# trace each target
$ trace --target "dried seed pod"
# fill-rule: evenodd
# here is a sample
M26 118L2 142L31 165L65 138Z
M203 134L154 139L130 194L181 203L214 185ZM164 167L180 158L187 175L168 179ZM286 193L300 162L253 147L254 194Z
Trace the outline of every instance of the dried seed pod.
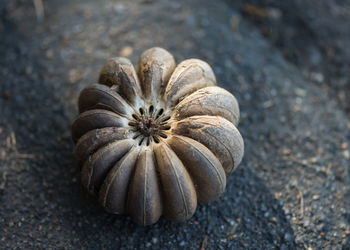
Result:
M76 162L82 172L82 183L89 192L97 196L101 204L109 213L128 214L137 224L148 225L157 222L161 215L173 221L183 221L189 219L194 213L198 202L210 202L222 194L226 185L226 177L242 160L244 149L244 142L236 127L239 120L239 108L236 98L227 91L216 86L215 76L209 65L199 59L190 59L180 63L176 68L173 56L162 48L153 48L146 51L140 56L138 73L127 58L114 58L107 61L100 72L99 83L89 86L81 92L78 103L80 114L72 126L72 136L76 144L74 154Z

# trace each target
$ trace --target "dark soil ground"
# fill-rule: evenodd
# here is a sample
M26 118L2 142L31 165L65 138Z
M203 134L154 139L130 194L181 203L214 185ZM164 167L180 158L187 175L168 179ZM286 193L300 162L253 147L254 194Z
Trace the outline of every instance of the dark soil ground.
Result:
M44 1L44 15L40 22L40 7L35 15L34 1L5 0L0 2L0 198L0 249L74 248L108 249L248 249L350 249L350 169L349 71L350 1L276 1L202 1L198 0L188 1L130 1L58 0ZM193 57L208 61L215 71L219 84L233 93L240 103L242 119L239 128L245 140L246 150L244 159L239 168L229 176L227 188L223 196L209 205L200 205L194 217L185 223L177 224L162 219L154 226L140 227L132 223L129 218L107 214L81 187L79 172L72 162L73 143L70 138L70 124L77 115L76 100L81 89L97 80L98 72L106 58L121 55L130 57L135 62L142 51L153 46L161 46L172 52L178 61Z
M290 0L286 1L272 0L237 0L235 1L230 1L235 9L239 9L243 16L249 21L258 27L263 36L279 49L286 59L296 65L305 76L312 80L337 101L341 108L350 114L350 82L349 78L350 74L350 0Z

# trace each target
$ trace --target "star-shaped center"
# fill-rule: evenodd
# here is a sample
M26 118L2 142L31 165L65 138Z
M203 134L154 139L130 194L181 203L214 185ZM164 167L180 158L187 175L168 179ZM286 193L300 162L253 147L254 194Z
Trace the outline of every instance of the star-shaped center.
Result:
M155 109L153 105L151 105L147 108L140 108L138 113L137 111L132 115L133 119L128 123L133 129L134 132L136 132L135 139L137 138L140 140L139 142L140 146L144 141L148 146L152 140L156 143L159 143L159 137L167 138L167 133L165 132L171 128L169 121L171 116L166 115L163 108Z

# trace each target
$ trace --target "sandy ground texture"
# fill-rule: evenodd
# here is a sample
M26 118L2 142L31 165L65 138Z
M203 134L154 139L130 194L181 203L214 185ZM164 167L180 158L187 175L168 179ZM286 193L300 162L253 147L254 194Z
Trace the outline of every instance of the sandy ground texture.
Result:
M53 0L44 2L44 15L41 20L40 1L22 1L6 0L0 4L0 199L0 249L26 248L93 249L295 249L350 249L350 124L349 117L331 85L323 79L310 77L276 45L275 40L263 36L260 24L250 20L244 6L227 1L138 1ZM240 103L242 119L239 128L245 140L246 152L240 167L228 177L228 184L224 195L210 205L200 205L192 219L185 223L177 224L161 219L155 226L139 227L126 217L107 214L81 187L79 170L73 164L72 156L73 144L70 137L70 126L77 113L76 102L80 89L97 81L98 71L108 57L121 55L130 57L135 64L139 54L151 46L161 46L171 51L179 62L184 59L194 57L208 61L215 71L219 85L232 92ZM37 3L37 15L34 10L33 2Z
M242 13L243 17L258 27L263 36L279 49L286 59L296 65L305 76L313 80L333 98L338 102L339 106L350 114L350 81L349 77L350 65L350 0L289 0L285 1L273 0L227 0L231 5Z

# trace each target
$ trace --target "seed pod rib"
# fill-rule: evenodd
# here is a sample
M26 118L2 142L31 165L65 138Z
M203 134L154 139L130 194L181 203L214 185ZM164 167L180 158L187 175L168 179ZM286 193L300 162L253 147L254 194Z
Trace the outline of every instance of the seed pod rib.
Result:
M128 127L118 127L120 128L112 127L106 127L108 128L96 129L92 130L83 135L78 141L75 147L74 151L74 155L75 161L81 169L83 163L88 159L89 155L93 154L96 151L103 146L114 141L123 139L132 138L133 134Z
M109 172L103 183L99 192L99 200L102 206L108 211L112 213L123 214L127 211L125 211L127 203L128 190L133 173L135 170L135 166L139 153L140 148L135 146L117 162Z
M150 225L154 223L158 220L161 215L162 211L161 194L159 186L155 163L154 164L153 154L152 150L148 148L144 148L137 161L136 166L135 173L133 177L129 187L128 204L128 210L131 216L136 223L143 225Z
M72 125L72 138L76 143L80 137L89 131L95 129L109 127L124 127L128 126L128 119L124 118L117 114L110 111L99 109L94 109L81 113Z
M136 106L139 106L141 101L140 97L141 93L141 89L139 81L135 70L132 64L129 59L122 57L115 57L117 58L112 58L107 61L100 72L98 83L111 87L122 96L126 98L130 103Z
M178 103L187 96L199 89L209 86L213 86L216 85L216 81L215 76L210 66L205 62L198 59L189 59L180 63L175 69L170 79L165 91L164 98L167 103L170 107L174 107Z
M239 132L233 124L224 118L217 116L192 116L177 122L174 126L173 133L189 137L201 143L211 150L220 161L227 175L241 162L244 151L244 144L243 139Z
M161 48L156 47L145 51L140 57L138 65L139 65L138 72L142 86L143 93L146 99L156 104L159 100L159 96L161 96L164 92L169 79L175 67L175 61L172 55L167 51Z
M84 164L82 170L82 183L90 193L98 193L98 191L109 171L117 161L127 153L135 143L132 139L126 139L113 142L101 148L92 155L88 159Z
M222 88L215 86L200 89L188 96L179 103L174 110L176 119L180 120L192 116L201 115L220 116L232 122L235 126L238 125L240 114L238 103L235 97L230 93Z
M155 144L154 151L157 163L157 167L160 177L161 184L162 186L164 206L164 214L169 220L178 221L183 221L191 217L195 211L197 204L197 198L194 186L189 175L183 165L180 159L176 155L165 143Z
M79 112L81 113L88 110L93 109L98 105L101 107L106 107L107 110L113 111L121 115L132 114L133 110L125 100L116 92L112 90L108 87L104 85L98 84L94 84L82 90L81 94L80 94L78 102Z
M170 146L182 162L189 173L196 189L198 200L200 202L210 202L222 194L226 186L226 177L225 172L220 162L211 151L202 144L188 137L173 135L168 141Z

